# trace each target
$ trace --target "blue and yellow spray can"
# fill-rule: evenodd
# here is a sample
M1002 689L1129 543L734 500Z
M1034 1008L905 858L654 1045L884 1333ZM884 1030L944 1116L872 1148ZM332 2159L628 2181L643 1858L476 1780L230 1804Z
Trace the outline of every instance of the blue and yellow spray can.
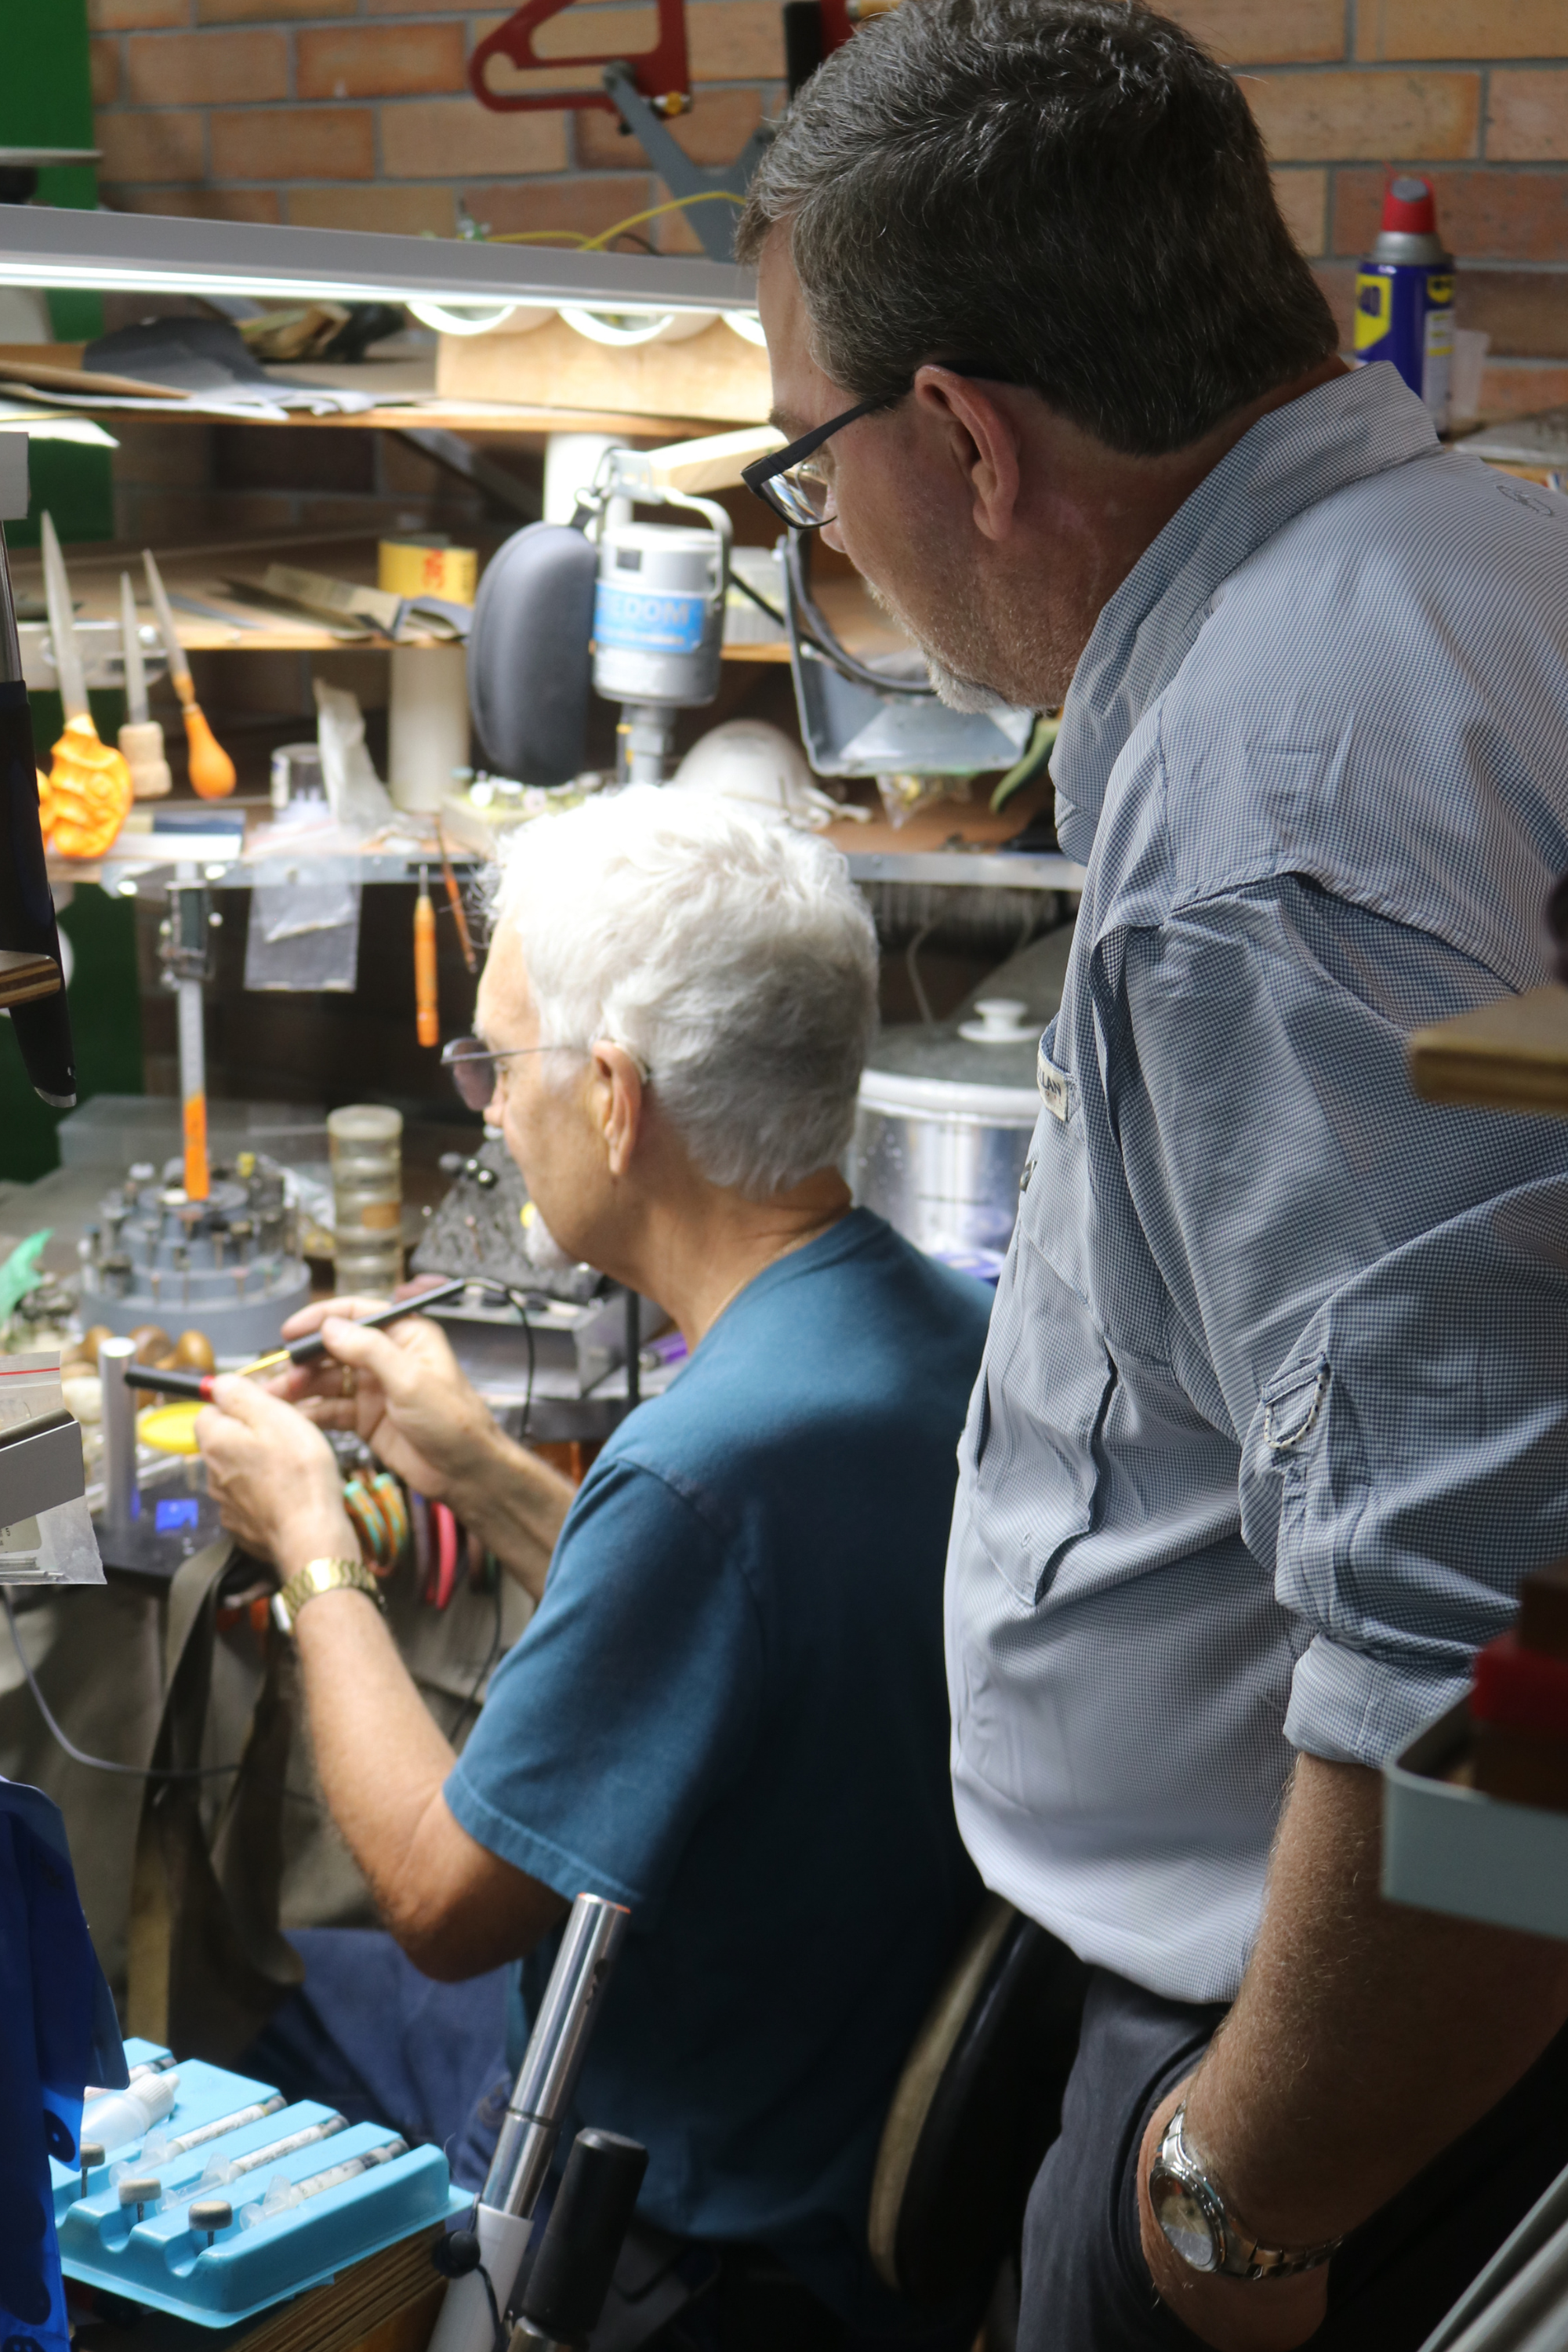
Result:
M1436 233L1435 199L1428 183L1406 175L1394 180L1385 191L1381 228L1371 255L1362 261L1357 277L1354 355L1364 362L1388 359L1427 406L1439 431L1446 429L1449 414L1449 373L1453 344L1454 263Z

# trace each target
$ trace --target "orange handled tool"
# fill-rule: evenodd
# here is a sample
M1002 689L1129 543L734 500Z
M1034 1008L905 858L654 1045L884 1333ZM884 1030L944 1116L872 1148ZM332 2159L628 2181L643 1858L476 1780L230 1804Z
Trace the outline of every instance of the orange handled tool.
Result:
M204 799L220 798L233 792L237 778L234 763L216 740L195 697L193 679L156 562L150 551L143 551L144 568L167 658L169 676L182 707L189 751L188 777L194 790Z
M428 891L426 870L422 867L415 911L414 952L417 1039L421 1046L435 1047L439 1041L436 925L435 910Z

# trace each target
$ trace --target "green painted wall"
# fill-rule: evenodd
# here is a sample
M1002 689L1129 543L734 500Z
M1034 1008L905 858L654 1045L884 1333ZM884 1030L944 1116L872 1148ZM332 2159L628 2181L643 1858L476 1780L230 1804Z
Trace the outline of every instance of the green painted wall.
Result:
M86 0L0 0L0 53L5 63L0 78L0 144L89 147L94 144ZM27 520L7 527L9 544L37 546L39 515L47 506L63 541L112 538L111 452L60 443L38 443L31 452L32 495ZM86 341L103 332L102 302L96 293L52 291L47 300L56 341ZM90 165L54 167L39 173L37 202L91 210L97 204L96 170Z
M142 1091L142 1066L135 953L135 901L105 896L95 885L77 887L71 905L59 911L59 928L69 939L77 961L68 997L77 1056L79 1101L100 1093L138 1094ZM61 1114L42 1104L32 1092L19 1056L8 1038L0 1038L0 1180L27 1181L51 1171L59 1162L55 1131ZM0 1014L0 1032L9 1025Z

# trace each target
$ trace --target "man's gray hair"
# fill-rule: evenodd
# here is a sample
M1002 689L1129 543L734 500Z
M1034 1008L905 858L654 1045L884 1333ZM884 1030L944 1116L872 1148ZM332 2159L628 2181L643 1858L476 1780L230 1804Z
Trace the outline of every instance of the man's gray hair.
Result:
M820 367L853 398L894 400L908 391L918 366L937 360L1037 391L1052 408L1117 451L1151 455L1185 446L1245 404L1309 371L1337 348L1333 316L1278 210L1261 137L1235 80L1182 28L1130 0L909 0L854 35L804 86L753 179L736 241L741 258L754 262L773 226L786 222Z
M841 856L823 842L726 801L668 787L637 786L521 828L506 853L496 892L496 919L517 929L543 1041L583 1051L602 1039L622 1045L650 1073L653 1091L702 1175L759 1200L788 1189L837 1159L851 1136L859 1076L877 1027L878 950L873 923Z

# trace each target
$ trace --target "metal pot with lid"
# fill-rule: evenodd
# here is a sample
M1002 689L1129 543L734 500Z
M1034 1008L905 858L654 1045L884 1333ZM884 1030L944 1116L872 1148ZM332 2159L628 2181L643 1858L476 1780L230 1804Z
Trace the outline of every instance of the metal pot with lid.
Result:
M857 1202L881 1215L921 1249L945 1255L1005 1252L1016 1213L1019 1182L1040 1106L1036 1076L1038 1036L1058 1006L1073 927L1056 930L994 972L952 1022L896 1027L883 1034L861 1078L850 1171Z

